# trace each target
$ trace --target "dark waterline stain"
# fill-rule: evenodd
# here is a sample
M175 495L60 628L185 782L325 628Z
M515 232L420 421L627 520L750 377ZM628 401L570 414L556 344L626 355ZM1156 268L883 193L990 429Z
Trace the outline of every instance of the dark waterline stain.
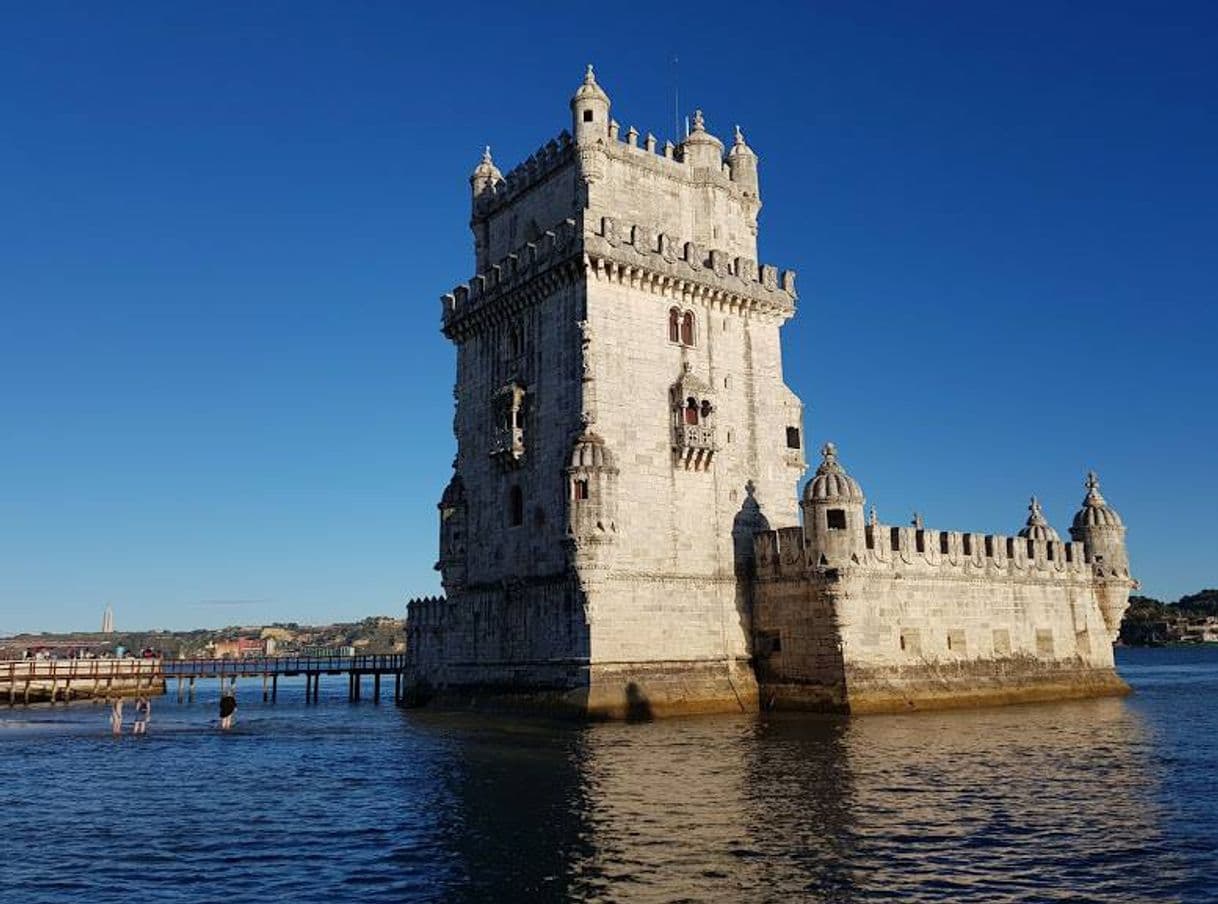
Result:
M305 705L302 685L281 684L279 704L265 706L250 688L231 733L216 730L214 688L191 705L158 699L148 738L109 736L104 709L89 705L0 710L0 750L8 767L0 791L0 890L20 901L460 901L567 900L628 901L1164 901L1208 899L1218 801L1208 752L1218 747L1218 649L1119 650L1119 669L1137 691L1132 698L852 719L765 715L578 725L411 712L345 702L345 685L319 706Z

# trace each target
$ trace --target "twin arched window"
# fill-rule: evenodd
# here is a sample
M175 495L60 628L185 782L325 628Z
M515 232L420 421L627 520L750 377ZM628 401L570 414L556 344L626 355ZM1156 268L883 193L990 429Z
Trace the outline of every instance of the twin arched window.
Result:
M669 342L691 347L695 344L695 314L691 311L681 311L678 307L674 307L669 310L668 328Z
M693 426L707 423L714 408L708 400L702 400L700 404L694 397L688 397L682 409L683 413L683 420L686 425Z

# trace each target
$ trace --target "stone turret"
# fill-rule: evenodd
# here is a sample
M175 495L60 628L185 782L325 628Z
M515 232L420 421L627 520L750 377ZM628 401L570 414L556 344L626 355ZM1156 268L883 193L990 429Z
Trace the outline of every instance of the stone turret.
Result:
M596 81L593 66L589 63L583 82L571 99L570 104L572 115L572 133L577 144L593 143L599 139L605 139L609 132L609 114L611 103L608 96Z
M438 506L440 517L440 557L435 567L441 574L441 581L446 593L454 593L464 585L466 577L467 503L464 483L459 474L454 474L444 491Z
M838 462L836 446L831 441L821 448L822 460L814 477L805 487L801 506L804 514L804 532L809 563L815 567L842 567L852 563L852 557L865 548L864 495L859 483L847 474Z
M1119 515L1107 502L1100 492L1098 476L1093 471L1088 473L1085 484L1087 492L1080 509L1075 515L1070 533L1074 541L1083 543L1086 555L1092 563L1096 580L1096 594L1098 603L1111 639L1116 640L1124 613L1127 609L1130 590L1137 586L1130 578L1124 537L1125 528Z
M696 110L693 118L692 129L682 145L684 158L687 165L696 170L702 168L721 171L723 164L723 143L706 129L702 110Z
M483 212L504 184L503 176L492 160L491 149L487 146L479 163L469 177L471 189L471 230L474 234L476 267L480 270L486 266L488 256L489 234L489 223Z
M1032 495L1029 507L1029 516L1025 526L1018 532L1018 536L1026 539L1059 542L1060 537L1056 530L1045 519L1040 503L1036 497Z
M744 136L739 126L735 127L735 141L728 155L727 161L732 181L736 183L741 189L746 194L759 199L758 160L757 156L745 141Z
M491 155L491 148L487 146L479 163L472 172L469 178L472 196L475 200L489 192L493 193L504 180L500 171L495 165Z
M1100 492L1098 476L1093 471L1088 473L1085 484L1087 492L1080 509L1075 515L1070 532L1073 540L1084 544L1085 552L1092 561L1099 565L1104 572L1113 572L1128 577L1128 561L1124 542L1125 528L1119 515L1107 502Z

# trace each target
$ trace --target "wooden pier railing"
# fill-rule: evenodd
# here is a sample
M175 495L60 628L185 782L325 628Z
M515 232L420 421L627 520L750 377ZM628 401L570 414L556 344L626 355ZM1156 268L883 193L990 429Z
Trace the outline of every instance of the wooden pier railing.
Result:
M261 678L264 701L276 701L279 677L306 676L306 702L319 702L320 676L345 674L348 678L348 699L353 702L361 700L364 676L373 678L373 701L380 703L381 675L394 675L394 702L401 701L406 656L402 654L371 654L342 657L259 657L232 659L93 659L27 660L0 662L0 700L7 696L9 705L47 700L54 702L80 697L108 696L114 694L164 693L166 681L176 679L179 700L188 695L193 699L196 680L216 679L235 683L238 678Z

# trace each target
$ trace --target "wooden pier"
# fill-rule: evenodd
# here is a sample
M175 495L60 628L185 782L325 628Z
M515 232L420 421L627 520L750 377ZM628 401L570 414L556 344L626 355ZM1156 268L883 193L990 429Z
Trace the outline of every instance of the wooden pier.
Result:
M102 659L26 660L0 662L0 700L7 700L9 705L43 702L67 702L74 699L114 696L136 696L164 693L164 677L160 659Z
M380 704L382 676L393 676L394 703L402 701L405 654L335 657L265 657L234 659L93 659L27 660L0 662L0 702L6 698L9 705L100 697L163 694L169 681L176 679L178 700L193 699L198 680L213 680L235 684L238 679L261 679L263 702L276 702L279 678L305 675L305 702L319 703L321 676L347 676L349 702L359 702L363 697L364 678L372 677L372 702Z

